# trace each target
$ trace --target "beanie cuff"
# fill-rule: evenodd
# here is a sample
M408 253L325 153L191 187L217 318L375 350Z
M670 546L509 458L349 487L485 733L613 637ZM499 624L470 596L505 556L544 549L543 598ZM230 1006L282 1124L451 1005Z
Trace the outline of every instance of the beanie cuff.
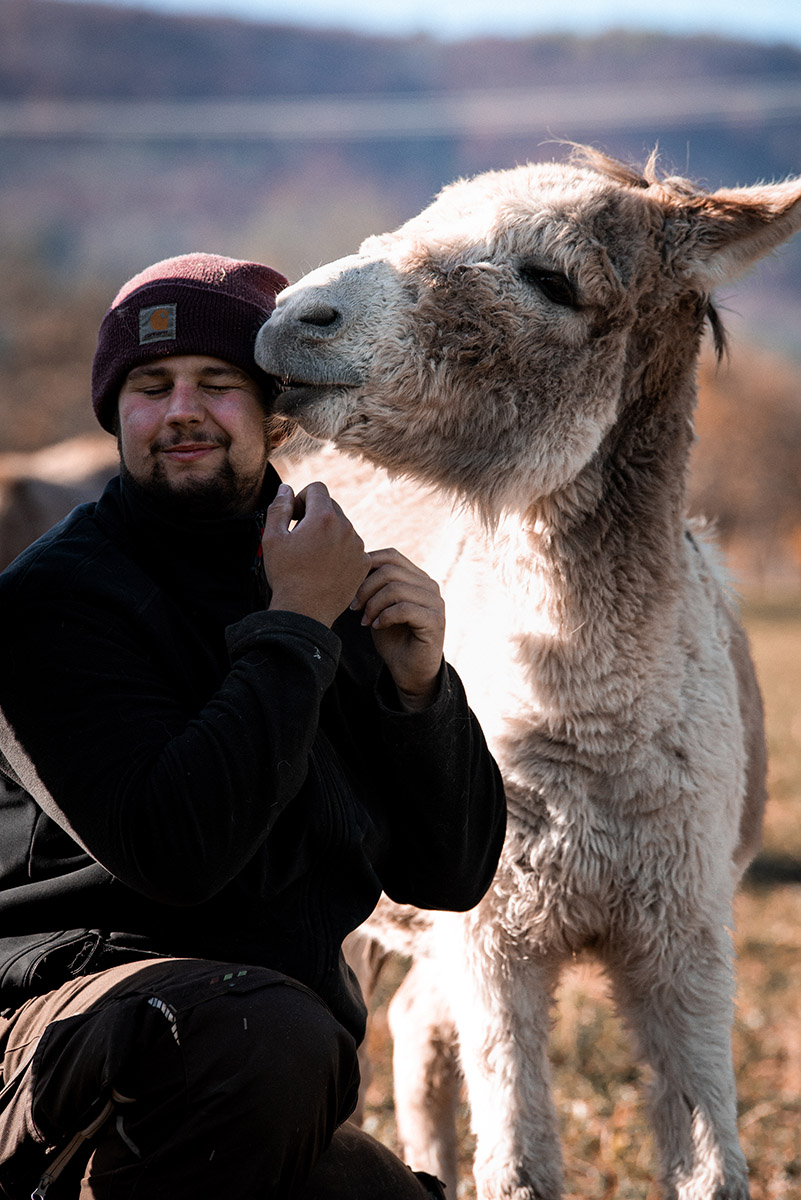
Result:
M180 277L146 282L113 305L106 314L101 325L92 370L92 401L99 423L113 433L117 402L121 386L130 370L153 360L185 355L215 356L240 368L260 385L266 385L271 378L255 363L254 352L256 334L274 308L274 294L287 283L281 274L260 267L274 291L272 295L265 285L257 303L205 282Z

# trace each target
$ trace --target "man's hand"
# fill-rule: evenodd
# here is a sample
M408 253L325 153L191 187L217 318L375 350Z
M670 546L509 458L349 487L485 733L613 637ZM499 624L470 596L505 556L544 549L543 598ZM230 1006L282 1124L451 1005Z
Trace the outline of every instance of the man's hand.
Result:
M370 552L371 571L358 590L350 608L363 609L362 624L370 626L376 648L391 673L403 705L411 711L421 710L432 702L436 693L436 682L442 662L445 622L445 608L437 584L427 574L397 551L391 548Z
M296 496L287 484L281 484L275 499L268 509L262 543L266 576L272 591L270 610L287 610L311 617L330 627L338 616L348 607L371 566L361 539L322 483L313 481Z

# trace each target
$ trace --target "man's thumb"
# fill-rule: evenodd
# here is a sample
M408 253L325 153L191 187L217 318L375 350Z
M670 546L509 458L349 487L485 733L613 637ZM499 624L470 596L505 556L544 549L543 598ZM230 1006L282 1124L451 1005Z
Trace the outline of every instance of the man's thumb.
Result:
M279 485L274 499L267 509L266 524L273 526L277 525L287 530L293 515L295 497L291 486L283 482Z

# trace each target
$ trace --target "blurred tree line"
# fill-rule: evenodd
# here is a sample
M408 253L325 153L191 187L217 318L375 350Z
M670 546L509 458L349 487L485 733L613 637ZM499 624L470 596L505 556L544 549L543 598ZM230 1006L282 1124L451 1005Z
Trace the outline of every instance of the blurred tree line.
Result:
M546 86L577 79L590 84L642 80L654 83L692 77L783 75L798 73L801 51L791 45L724 39L709 35L684 36L616 29L595 36L560 33L512 37L478 36L452 41L421 35L374 35L235 17L166 13L93 2L64 4L61 0L4 0L0 8L0 95L4 97L68 98L263 97L382 93L407 94L516 86L528 80ZM332 7L330 26L336 24L337 14Z
M773 582L801 583L801 370L797 361L754 345L734 343L729 360L717 365L710 352L702 358L699 374L699 405L696 420L697 443L691 474L692 509L713 519L720 539L736 572L752 584L765 586Z

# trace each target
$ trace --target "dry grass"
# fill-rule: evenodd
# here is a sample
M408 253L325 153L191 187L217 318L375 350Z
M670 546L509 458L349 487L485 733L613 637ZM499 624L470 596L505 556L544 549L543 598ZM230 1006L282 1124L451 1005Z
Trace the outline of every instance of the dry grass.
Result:
M771 770L771 796L762 855L757 870L737 899L738 991L733 1046L738 1079L741 1141L751 1169L752 1200L801 1200L801 602L749 605L746 615L766 702ZM646 1122L643 1101L644 1071L633 1062L627 1038L606 1000L603 979L590 964L574 967L562 984L552 1045L557 1105L562 1116L568 1200L658 1200L653 1143ZM367 1130L395 1147L386 1003L404 968L395 962L382 982L370 1039L377 1070L368 1095ZM460 1134L464 1169L458 1200L472 1200L475 1194L470 1176L471 1139L467 1109L463 1105Z

